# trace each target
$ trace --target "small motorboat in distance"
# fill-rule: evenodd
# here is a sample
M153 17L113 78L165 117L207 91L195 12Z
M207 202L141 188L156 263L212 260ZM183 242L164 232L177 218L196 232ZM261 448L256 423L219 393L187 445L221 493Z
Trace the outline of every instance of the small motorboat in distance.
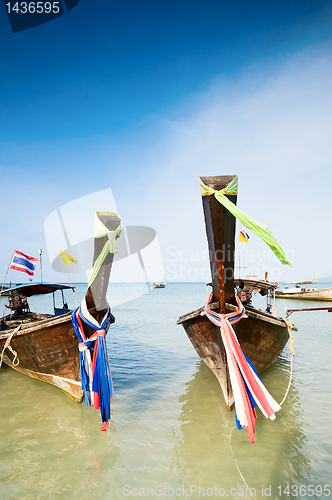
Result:
M151 286L153 287L151 288L165 288L166 286L166 280L163 282L158 282L160 283L153 282Z

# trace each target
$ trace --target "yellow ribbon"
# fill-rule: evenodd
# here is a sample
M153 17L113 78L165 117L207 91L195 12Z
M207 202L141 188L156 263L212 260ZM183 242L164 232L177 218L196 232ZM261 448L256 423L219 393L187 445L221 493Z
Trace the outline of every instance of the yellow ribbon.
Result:
M211 188L204 184L204 183L200 178L200 183L201 195L204 196L208 196L213 195L217 193L220 193L226 195L236 195L238 190L238 176L235 176L226 186L226 187L219 191L217 191L212 188Z

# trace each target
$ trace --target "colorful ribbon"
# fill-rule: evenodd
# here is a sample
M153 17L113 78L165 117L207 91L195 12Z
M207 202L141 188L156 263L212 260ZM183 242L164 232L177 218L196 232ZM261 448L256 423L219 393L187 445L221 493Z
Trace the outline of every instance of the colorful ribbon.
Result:
M101 211L95 213L94 228L95 234L95 238L99 238L107 236L107 240L104 246L99 255L95 261L90 273L88 281L88 286L89 288L97 276L100 269L105 259L109 253L118 253L117 240L120 236L121 232L121 219L119 218L120 222L116 230L110 231L102 222L99 217L99 215L106 214L111 214L115 215L119 217L118 212L99 212Z
M93 404L95 409L100 409L102 421L102 430L106 431L110 417L110 399L113 395L113 388L105 338L107 327L110 321L111 314L109 306L106 312L100 323L90 315L84 298L80 306L73 312L71 317L75 332L79 341L81 385L85 398L85 403L89 406ZM94 334L88 338L85 335L82 321L95 330Z
M235 403L237 427L247 429L249 438L254 444L255 422L257 417L255 407L258 406L266 417L274 420L276 411L280 410L280 406L272 397L264 386L251 361L245 355L242 350L232 326L242 318L246 316L244 307L236 295L238 307L236 311L227 314L223 314L213 311L208 307L212 299L213 291L207 300L206 304L202 313L206 315L210 321L220 328L221 336L225 348L230 378Z
M217 191L210 187L209 187L200 179L201 196L215 196L216 200L238 219L241 221L244 226L268 244L268 245L278 258L282 264L286 264L292 266L284 251L278 243L273 234L271 229L267 225L249 217L236 206L233 202L228 199L226 195L237 195L238 177L236 176L224 189Z

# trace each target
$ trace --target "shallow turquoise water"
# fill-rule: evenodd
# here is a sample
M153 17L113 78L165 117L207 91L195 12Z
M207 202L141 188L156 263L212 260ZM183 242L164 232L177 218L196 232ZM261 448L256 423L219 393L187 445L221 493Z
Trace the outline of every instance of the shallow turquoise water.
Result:
M110 426L107 432L101 432L100 413L82 404L75 404L57 389L24 376L7 367L0 370L0 499L118 499L139 497L170 498L251 498L237 469L232 450L247 485L256 490L256 498L331 498L326 487L319 496L320 488L312 497L309 485L327 485L331 483L332 432L331 428L332 336L332 314L325 312L295 313L290 317L300 331L295 332L295 356L293 364L293 381L287 400L273 422L259 415L256 426L256 443L251 445L246 432L234 430L231 435L231 448L229 442L230 434L234 426L234 414L226 411L218 382L206 366L199 360L182 327L175 324L179 316L203 305L206 294L205 284L168 284L165 289L151 290L133 301L119 303L129 297L141 294L143 285L127 284L113 284L110 288L110 302L120 304L112 308L117 321L110 329L107 342L116 396L113 400ZM290 357L287 347L281 357L262 377L265 384L277 401L282 400L289 381ZM300 301L277 300L278 313L283 316L284 306L304 307ZM81 285L77 290L78 300L84 295L85 288ZM45 311L47 297L37 299ZM260 307L264 307L264 300L259 297Z

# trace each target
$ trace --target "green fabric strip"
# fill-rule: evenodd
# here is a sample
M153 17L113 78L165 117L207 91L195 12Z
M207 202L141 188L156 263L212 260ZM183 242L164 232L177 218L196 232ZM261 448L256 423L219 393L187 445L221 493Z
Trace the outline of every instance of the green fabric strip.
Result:
M246 215L222 193L231 194L237 194L228 192L228 186L221 191L217 191L205 185L200 178L200 181L202 196L208 196L213 194L219 203L223 205L226 209L242 222L244 226L263 240L264 240L278 258L282 264L293 266L287 258L285 253L276 240L270 228L264 224L251 218ZM232 180L230 184L232 184Z
M107 213L105 212L97 212L95 215L95 237L99 238L107 236L108 238L101 252L97 258L92 269L91 269L88 281L88 287L90 287L97 275L105 259L109 253L118 253L117 243L116 240L120 236L121 232L121 222L117 229L113 231L109 231L104 225L99 218L97 214ZM107 212L112 213L118 215L116 212Z
M236 195L238 191L238 176L235 176L234 178L221 192L226 195Z

